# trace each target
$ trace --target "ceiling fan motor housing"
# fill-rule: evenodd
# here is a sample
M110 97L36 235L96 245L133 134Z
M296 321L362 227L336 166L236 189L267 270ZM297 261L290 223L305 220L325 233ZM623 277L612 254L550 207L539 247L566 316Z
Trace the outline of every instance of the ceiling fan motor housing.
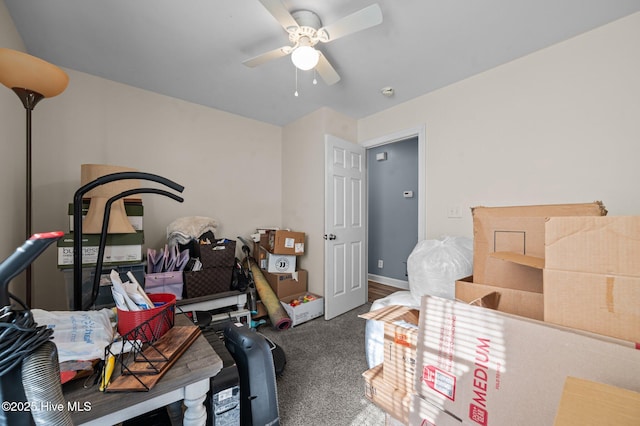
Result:
M317 32L322 26L320 18L314 12L306 10L299 10L291 13L292 16L298 24L298 27L288 27L287 29L289 33L289 40L295 44L314 46L320 41L327 42L326 37L323 37L324 32Z

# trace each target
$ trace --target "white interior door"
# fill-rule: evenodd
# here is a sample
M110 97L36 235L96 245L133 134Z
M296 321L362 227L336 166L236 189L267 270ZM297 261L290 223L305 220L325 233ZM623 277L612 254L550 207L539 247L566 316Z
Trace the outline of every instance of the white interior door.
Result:
M365 148L327 134L325 138L325 300L325 320L333 318L365 303L367 299L366 258L366 165Z

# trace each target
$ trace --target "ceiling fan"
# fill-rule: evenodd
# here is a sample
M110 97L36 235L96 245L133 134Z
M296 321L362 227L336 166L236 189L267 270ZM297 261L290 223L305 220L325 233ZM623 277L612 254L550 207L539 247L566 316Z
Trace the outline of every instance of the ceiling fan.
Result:
M382 23L382 13L378 4L374 4L342 18L330 25L322 26L321 20L314 12L306 10L300 10L289 12L281 0L258 0L267 9L289 34L289 41L293 44L281 47L244 61L243 64L249 67L255 67L272 60L291 54L295 67L304 70L315 69L328 86L339 82L340 77L324 55L314 47L320 42L326 43Z

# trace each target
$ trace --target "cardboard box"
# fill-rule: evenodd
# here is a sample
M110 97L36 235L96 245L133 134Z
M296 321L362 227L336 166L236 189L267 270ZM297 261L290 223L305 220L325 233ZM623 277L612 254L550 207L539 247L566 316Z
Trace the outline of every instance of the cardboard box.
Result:
M288 255L300 255L304 254L305 244L305 232L296 232L284 230L268 230L268 239L266 247L269 252L273 254ZM261 238L261 245L264 245L262 241L262 235Z
M265 271L261 271L268 282L271 288L279 299L298 294L303 293L307 291L308 275L307 270L300 269L291 273L279 273L275 274Z
M552 424L561 398L565 377L574 376L609 384L636 391L640 390L640 351L630 344L618 344L612 339L602 339L593 334L575 332L570 329L441 298L424 296L421 305L417 357L416 392L434 405L471 424L487 425Z
M287 297L282 300L281 304L291 319L292 321L292 327L321 316L324 315L324 299L316 295L312 295L317 299L295 306L291 306L289 302L310 293L305 292L300 294Z
M292 255L284 255L274 254L267 252L265 258L260 261L260 267L270 273L292 273L296 271L296 256Z
M544 264L545 248L545 222L547 217L566 216L601 216L606 214L606 210L600 201L592 203L527 206L495 207L474 207L472 211L474 232L474 255L473 268L474 280L478 283L542 293L542 268ZM509 254L518 256L526 265L508 261Z
M497 292L500 295L497 308L499 311L542 321L544 318L544 297L542 293L531 292L508 288L492 286L473 282L473 277L469 277L455 282L455 298L465 303L469 303L493 292Z
M411 397L409 421L406 425L433 426L459 426L463 424L461 421L436 407L428 401L416 394L412 394Z
M362 375L365 382L365 397L381 409L394 418L405 424L409 424L409 412L411 401L411 393L404 389L398 389L384 379L383 364L380 364L366 371Z
M135 233L117 234L107 234L103 259L105 265L110 264L140 262L142 261L142 246L144 243L144 234L142 230ZM97 261L100 238L100 234L82 234L82 265L95 265ZM58 266L63 267L73 267L74 262L73 255L74 251L73 244L74 234L68 233L57 241L58 256Z
M143 206L140 202L129 202L125 200L124 205L127 218L136 231L143 231L143 215L144 211ZM68 207L69 227L70 232L74 232L73 207L73 203L69 203ZM82 204L81 210L82 214L82 220L84 220L89 208L89 200L85 200Z
M567 377L554 426L597 425L636 426L640 424L640 393L635 392L613 386L572 377Z
M544 321L640 343L640 216L608 217L590 217L550 218L546 224L546 265L544 271Z
M416 365L416 350L418 333L419 311L403 306L391 305L359 315L360 318L381 321L384 325L384 354L383 358L384 372L384 378L390 385L410 393L413 388Z

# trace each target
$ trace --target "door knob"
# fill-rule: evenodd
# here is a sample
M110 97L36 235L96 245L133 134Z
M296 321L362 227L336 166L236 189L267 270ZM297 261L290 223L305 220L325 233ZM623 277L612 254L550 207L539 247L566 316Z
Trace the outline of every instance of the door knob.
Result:
M337 238L336 235L332 234L327 235L326 233L323 238L326 240L335 240Z

